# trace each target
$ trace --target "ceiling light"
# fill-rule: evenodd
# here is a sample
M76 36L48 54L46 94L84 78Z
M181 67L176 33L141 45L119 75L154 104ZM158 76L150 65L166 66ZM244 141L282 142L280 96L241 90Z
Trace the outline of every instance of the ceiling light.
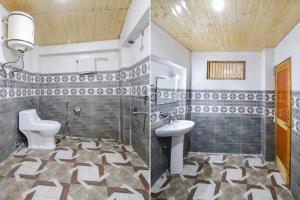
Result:
M54 2L62 4L66 3L67 0L57 0Z
M180 15L182 11L182 7L180 5L176 5L175 8L176 12L177 11Z
M185 0L182 0L181 3L182 7L186 10L187 10L187 8Z
M224 0L213 0L212 7L213 5L213 7L216 11L220 11L224 9Z
M174 8L171 8L173 15L177 16L177 13Z

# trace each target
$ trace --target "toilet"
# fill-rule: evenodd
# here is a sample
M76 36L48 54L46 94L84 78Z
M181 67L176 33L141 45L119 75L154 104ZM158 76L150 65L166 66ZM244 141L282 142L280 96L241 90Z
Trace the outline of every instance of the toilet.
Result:
M32 109L28 110L24 110L19 112L19 129L26 137L28 141L28 148L31 149L54 149L56 145L55 144L55 140L54 136L57 134L61 127L60 123L56 121L46 120L41 120L38 115L36 111L36 109Z

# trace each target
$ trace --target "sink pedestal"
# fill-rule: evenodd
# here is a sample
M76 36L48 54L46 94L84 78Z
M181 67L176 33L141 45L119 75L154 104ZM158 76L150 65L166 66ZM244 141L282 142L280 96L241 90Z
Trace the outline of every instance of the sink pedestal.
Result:
M155 130L156 135L159 137L172 137L171 155L170 162L170 174L178 174L182 173L183 169L183 149L184 135L188 133L193 127L196 124L192 121L186 120L176 120L172 123L166 124L159 128Z
M172 139L171 155L170 166L170 173L173 174L180 174L183 170L183 149L184 135L179 135L181 136L173 136Z

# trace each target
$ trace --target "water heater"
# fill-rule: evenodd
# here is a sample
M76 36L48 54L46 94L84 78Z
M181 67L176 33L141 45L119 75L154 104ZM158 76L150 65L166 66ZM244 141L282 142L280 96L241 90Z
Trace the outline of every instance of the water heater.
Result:
M7 44L8 47L16 51L25 52L34 48L34 21L33 17L26 13L18 11L14 11L9 13L7 21L8 21Z

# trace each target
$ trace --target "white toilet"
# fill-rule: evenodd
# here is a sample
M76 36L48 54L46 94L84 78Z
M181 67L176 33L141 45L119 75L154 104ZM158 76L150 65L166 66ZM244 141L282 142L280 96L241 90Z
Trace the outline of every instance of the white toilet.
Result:
M29 109L31 110L26 110L19 112L19 129L26 137L28 141L28 148L33 149L54 149L56 145L55 144L55 140L54 136L57 134L61 127L60 123L56 121L46 120L41 120L37 114L36 109Z

